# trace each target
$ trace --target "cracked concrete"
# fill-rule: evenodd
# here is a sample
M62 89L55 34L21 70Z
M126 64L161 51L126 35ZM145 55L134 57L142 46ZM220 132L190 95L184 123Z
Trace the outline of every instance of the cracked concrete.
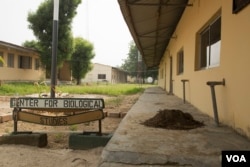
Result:
M221 166L221 150L250 150L250 141L244 137L239 135L232 129L224 125L216 126L213 119L197 110L197 109L188 103L184 104L182 100L174 96L167 95L164 90L158 87L153 87L145 90L144 92L122 121L111 139L102 152L102 160L99 166L102 167L132 167L137 166L152 167L163 166L174 167L178 166L191 167L202 167ZM147 127L141 124L141 123L155 115L160 109L179 109L190 114L197 120L205 123L205 126L200 128L189 130L170 130Z

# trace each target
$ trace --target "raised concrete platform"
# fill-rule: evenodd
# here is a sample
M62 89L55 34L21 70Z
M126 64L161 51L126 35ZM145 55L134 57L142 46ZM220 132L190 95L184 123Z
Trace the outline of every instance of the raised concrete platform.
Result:
M213 167L221 166L221 150L250 150L250 140L236 133L230 128L223 125L217 127L213 119L208 116L203 114L193 106L187 103L183 105L183 101L175 96L167 95L165 91L158 87L152 87L154 88L149 88L142 94L137 102L130 110L122 121L109 142L102 152L102 161L99 166L102 167L136 167L141 166L146 167L167 166L178 167L176 166L187 167ZM205 127L189 130L170 130L147 127L141 124L143 122L148 119L153 117L160 109L179 109L190 114L197 120L205 123Z
M23 132L18 132L17 134L11 133L13 134L5 135L4 135L0 137L0 144L19 144L33 146L42 147L46 147L48 142L47 141L47 134L45 133L41 133Z

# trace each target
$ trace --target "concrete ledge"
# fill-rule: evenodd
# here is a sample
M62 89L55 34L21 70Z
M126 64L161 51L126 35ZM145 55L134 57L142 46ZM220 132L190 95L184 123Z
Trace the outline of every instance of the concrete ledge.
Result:
M102 147L106 146L106 145L112 136L112 134L104 134L100 135L96 132L86 132L82 133L76 133L70 134L69 139L69 148L72 149L78 149L82 150L95 148L98 147Z
M16 134L13 133L9 135L4 135L0 137L0 145L3 144L19 144L32 146L43 147L47 146L47 134L45 133L41 133L23 132L19 132Z

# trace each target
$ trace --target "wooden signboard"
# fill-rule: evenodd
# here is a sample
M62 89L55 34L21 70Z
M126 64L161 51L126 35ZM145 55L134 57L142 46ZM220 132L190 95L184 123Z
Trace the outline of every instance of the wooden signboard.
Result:
M101 121L104 117L103 108L105 108L104 101L102 98L39 98L22 97L18 98L10 98L10 107L13 108L14 129L14 133L17 133L17 124L19 120L22 121L39 124L43 125L56 126L64 126L76 124L93 121L99 120L99 132L101 135ZM26 109L36 111L38 110L54 112L71 112L84 111L80 113L72 115L64 116L53 116L43 115L37 114L33 112L24 111L21 109Z
M23 97L21 98L11 98L10 101L10 107L13 108L18 107L16 108L35 109L73 109L71 110L77 109L75 110L84 109L101 109L105 108L104 104L104 100L100 98L74 98L57 98L59 99L51 98L35 98Z
M18 120L26 122L34 123L43 125L54 126L64 126L78 124L86 122L88 122L103 119L104 116L102 110L96 110L94 111L86 112L78 114L67 116L50 116L40 115L28 112L21 111L17 113L17 116Z

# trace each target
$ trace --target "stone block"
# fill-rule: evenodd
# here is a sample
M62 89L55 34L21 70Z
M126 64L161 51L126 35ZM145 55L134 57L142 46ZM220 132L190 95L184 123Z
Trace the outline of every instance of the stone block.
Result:
M106 117L108 116L108 112L106 111L103 112L105 118Z
M0 144L14 144L19 145L17 144L25 145L41 147L43 147L47 146L48 141L47 140L47 134L45 133L41 133L23 132L17 132L19 133L14 133L6 135L1 136L0 139Z
M11 121L12 119L12 115L8 114L3 114L5 115L0 115L0 123L7 122L7 121Z
M127 112L121 112L120 115L121 118L124 118L126 116Z
M108 112L108 117L119 118L120 117L120 113L116 112Z
M69 139L69 148L72 149L76 149L83 150L106 146L106 145L112 136L112 134L104 134L104 132L101 136L98 132L86 132L82 133L74 133L70 134Z

